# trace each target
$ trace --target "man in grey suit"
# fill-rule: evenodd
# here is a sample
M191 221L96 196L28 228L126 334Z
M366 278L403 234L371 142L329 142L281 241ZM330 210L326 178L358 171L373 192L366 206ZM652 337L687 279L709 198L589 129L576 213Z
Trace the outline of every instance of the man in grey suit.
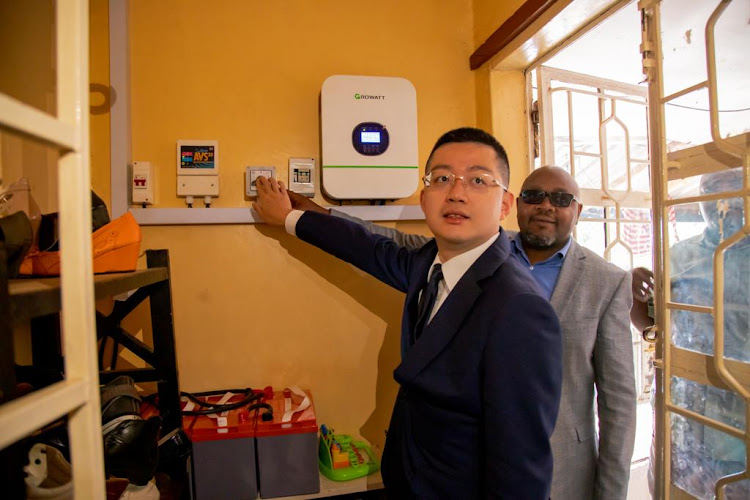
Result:
M528 267L556 311L563 330L563 382L559 415L551 441L554 459L551 500L574 500L593 499L626 500L636 423L636 396L629 314L632 303L631 274L607 262L593 252L579 245L571 235L582 209L578 185L563 168L548 166L537 169L525 180L518 201L519 234L510 233L512 255ZM332 209L331 214L359 222L374 232L388 236L402 246L414 248L423 246L430 238L406 234L354 218ZM302 197L290 192L295 209L329 211ZM596 395L597 412L593 410ZM599 420L597 437L596 414Z

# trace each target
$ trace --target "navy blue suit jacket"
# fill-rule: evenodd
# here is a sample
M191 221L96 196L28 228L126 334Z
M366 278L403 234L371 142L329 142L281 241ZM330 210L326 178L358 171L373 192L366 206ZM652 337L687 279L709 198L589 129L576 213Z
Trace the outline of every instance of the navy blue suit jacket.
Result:
M410 339L417 315L418 298L438 249L434 241L415 251L399 247L391 239L371 233L355 223L323 214L306 212L297 223L296 236L366 271L382 281L406 293L402 325L402 361L393 374L401 388L391 417L381 471L390 498L461 498L546 499L549 495L553 464L549 440L557 417L561 386L561 333L558 320L549 302L541 297L532 275L510 256L509 240L503 233L466 272L413 346Z

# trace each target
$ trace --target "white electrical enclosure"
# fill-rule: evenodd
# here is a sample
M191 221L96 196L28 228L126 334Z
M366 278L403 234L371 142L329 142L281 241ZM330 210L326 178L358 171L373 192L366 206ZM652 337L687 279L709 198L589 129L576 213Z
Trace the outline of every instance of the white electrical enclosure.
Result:
M219 168L218 141L194 140L178 140L177 145L177 196L219 196Z
M132 202L135 204L154 204L154 171L150 162L142 161L135 161L132 167Z
M289 158L289 170L288 187L292 191L307 197L313 197L315 193L315 160L312 158Z
M321 91L322 187L329 196L336 199L396 199L411 196L417 189L419 180L416 91L412 83L403 78L335 75L324 80Z

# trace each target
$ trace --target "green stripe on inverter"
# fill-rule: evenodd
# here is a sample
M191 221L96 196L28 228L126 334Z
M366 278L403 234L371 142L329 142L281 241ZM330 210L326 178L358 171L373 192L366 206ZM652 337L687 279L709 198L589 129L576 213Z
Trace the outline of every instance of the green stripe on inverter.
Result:
M392 169L418 169L418 166L399 166L391 165L393 166L371 165L323 165L323 168L355 168L359 169L368 168L377 168L381 169L385 168Z

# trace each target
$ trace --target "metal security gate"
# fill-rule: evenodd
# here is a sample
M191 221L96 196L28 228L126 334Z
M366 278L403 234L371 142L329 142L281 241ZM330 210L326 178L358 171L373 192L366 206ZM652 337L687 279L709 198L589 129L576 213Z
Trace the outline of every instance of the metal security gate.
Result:
M750 218L750 173L747 154L750 144L750 108L746 89L749 82L746 52L750 46L750 3L744 0L724 1L644 0L638 3L642 13L643 42L641 46L644 70L649 86L649 107L654 218L655 320L654 334L656 341L655 498L750 498L750 476L747 472L750 410Z

